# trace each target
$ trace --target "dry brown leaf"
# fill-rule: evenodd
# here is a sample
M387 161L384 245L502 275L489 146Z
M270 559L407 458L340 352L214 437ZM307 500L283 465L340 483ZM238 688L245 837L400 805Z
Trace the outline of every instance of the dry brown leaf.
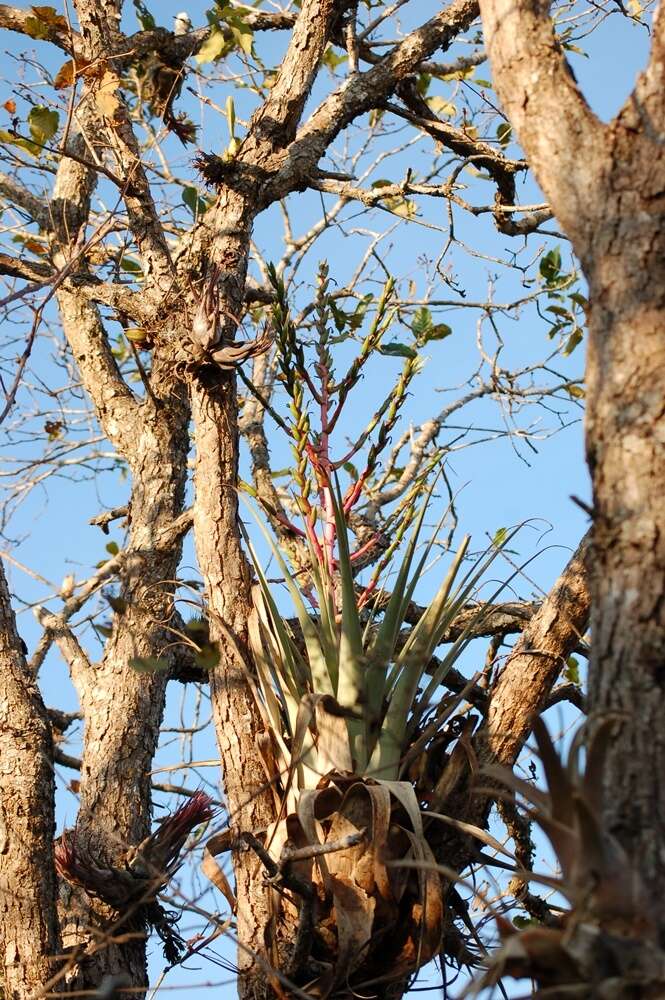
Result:
M30 237L25 239L23 244L26 249L37 255L44 255L48 253L48 247L33 238Z
M120 81L116 74L110 70L107 70L102 77L99 86L95 92L95 101L99 110L108 120L112 121L115 119L121 104L120 98L117 92L120 85Z
M83 76L87 78L102 78L105 71L104 68L104 62L91 63L79 56L77 60L69 60L62 65L58 71L54 79L54 88L58 90L65 89L74 85L78 77Z
M68 27L68 23L65 17L57 13L56 9L50 6L41 6L31 5L31 9L38 18L50 26L60 29L66 30Z
M231 834L227 829L220 834L212 836L206 843L204 847L204 855L201 865L202 872L223 894L230 906L234 913L238 902L225 874L216 859L216 855L227 852L230 848Z
M53 85L56 90L64 89L73 86L76 76L76 63L72 60L68 60L59 69L54 79Z

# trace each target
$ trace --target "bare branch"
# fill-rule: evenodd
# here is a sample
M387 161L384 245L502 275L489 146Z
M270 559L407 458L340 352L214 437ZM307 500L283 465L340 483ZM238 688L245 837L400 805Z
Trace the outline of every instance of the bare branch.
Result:
M47 204L22 185L14 178L0 172L0 195L4 196L8 201L24 211L43 229L50 229L50 216Z
M31 8L26 9L3 4L0 4L0 27L24 34L35 39L34 29L35 13ZM40 38L42 37L68 52L72 52L72 43L80 42L80 36L69 28L64 18L59 17L53 20L39 20Z
M460 32L479 15L476 0L453 0L450 6L407 36L376 65L366 72L354 76L342 87L325 99L299 131L295 139L284 153L277 157L278 173L266 187L263 200L266 204L297 188L312 175L319 161L334 138L353 120L366 111L379 106L393 93L400 81L414 71L420 62L439 49L445 49Z
M304 0L293 30L287 51L279 69L276 80L263 104L252 118L248 140L248 150L255 144L259 146L267 142L271 149L285 146L293 137L300 120L303 108L311 89L328 41L334 21L349 4L349 0Z
M588 584L590 537L587 533L561 576L517 643L492 689L486 728L481 738L482 760L512 766L531 730L533 721L546 705L550 692L568 657L575 649L586 631L590 608L590 597Z
M591 111L578 87L573 73L555 36L553 23L544 4L531 0L482 0L481 7L486 47L492 66L495 83L504 108L526 151L535 174L568 235L573 239L588 218L600 165L598 141L606 129Z
M13 277L17 277L35 281L40 281L45 278L47 279L55 274L53 270L49 265L40 262L29 260L22 260L11 256L4 253L0 253L0 273Z

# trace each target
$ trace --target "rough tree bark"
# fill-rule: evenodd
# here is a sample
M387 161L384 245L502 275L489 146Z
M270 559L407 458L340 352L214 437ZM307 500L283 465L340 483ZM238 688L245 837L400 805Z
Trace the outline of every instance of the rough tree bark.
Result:
M665 447L665 142L665 12L662 6L654 21L650 61L620 113L606 126L588 108L556 39L545 6L530 0L481 0L484 30L498 92L546 196L580 258L589 286L586 442L593 483L592 600L592 649L589 685L589 710L602 716L616 712L619 730L608 751L604 819L608 829L620 840L657 900L665 891L665 853L661 848L665 819L665 738L662 721L665 674ZM665 943L665 916L661 907L658 918L661 945Z
M56 970L54 959L61 951L56 907L57 891L53 860L53 841L55 830L51 729L42 698L29 672L18 634L3 568L0 563L0 730L3 735L3 751L0 757L0 944L3 950L3 983L5 1000L23 1000L48 981Z
M168 627L173 611L172 598L181 552L181 534L172 528L183 507L187 470L189 409L183 389L164 376L164 362L157 346L149 391L141 404L119 374L98 308L88 301L79 286L67 279L57 293L62 326L102 427L131 470L130 528L120 596L122 610L114 615L113 630L100 663L91 664L78 648L67 662L86 718L77 835L100 862L115 860L149 833L151 824L150 770L162 718L167 680L166 673L141 674L129 666L131 659L158 656L171 639ZM151 280L149 287L163 290L172 266L125 108L117 128L110 128L96 111L88 94L72 128L71 151L79 156L107 141L126 181L125 204ZM50 211L54 263L62 267L77 254L87 221L95 175L91 169L65 156L59 166ZM134 986L146 985L145 942L135 935L120 945L106 941L77 967L69 988L95 988L106 974L126 973ZM77 9L87 57L110 56L117 45L117 3L79 3ZM106 925L111 915L103 905L66 891L62 914L63 945L76 948L91 942L90 925L97 917Z

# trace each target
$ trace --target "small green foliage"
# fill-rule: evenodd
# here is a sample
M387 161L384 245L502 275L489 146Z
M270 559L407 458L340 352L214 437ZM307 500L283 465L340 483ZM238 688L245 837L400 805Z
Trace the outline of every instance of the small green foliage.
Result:
M427 102L432 111L437 115L445 117L452 117L456 115L457 109L455 105L444 97L440 95L435 95L428 98Z
M568 338L564 347L563 352L564 356L569 356L581 342L583 339L583 331L578 327L576 327Z
M512 134L512 126L506 122L502 122L497 126L496 133L497 139L502 147L506 148L509 144Z
M0 143L15 146L23 150L33 157L38 158L42 152L41 147L31 140L21 136L10 132L6 130L0 130Z
M26 18L23 30L31 37L35 39L48 39L53 31L67 31L69 26L66 18L59 14L53 6L31 5L32 14Z
M42 152L42 148L57 132L59 125L59 113L44 106L38 105L32 108L28 116L28 125L31 139L6 130L0 130L0 143L15 146L23 150L33 157L38 158Z
M199 195L197 189L192 186L188 186L183 189L182 200L191 213L195 218L205 213L209 206L205 199Z
M59 124L59 114L56 110L51 110L43 106L37 106L32 108L28 116L28 122L31 135L34 141L42 145L46 144L57 132Z
M196 54L195 59L200 64L217 61L237 48L248 56L252 54L253 48L253 34L252 30L244 19L245 9L217 2L215 8L207 11L208 20L211 25L211 32Z
M564 678L568 681L577 685L580 685L579 662L575 656L570 656L566 661L566 667L564 673Z
M220 57L228 52L228 47L227 42L221 29L214 26L206 39L198 50L195 56L196 62L200 65L211 62L217 61Z
M521 930L523 930L532 927L537 927L541 926L540 922L533 918L516 915L513 919L514 926Z
M347 61L348 57L346 54L336 53L332 45L328 45L322 61L325 66L333 73L341 65Z
M585 296L577 290L567 291L578 282L578 275L575 270L567 271L563 270L560 249L556 247L541 257L539 265L539 273L544 282L549 304L544 310L545 314L550 314L553 320L548 330L548 337L551 339L558 335L566 338L562 350L564 356L569 356L583 340L583 329L588 302Z
M397 342L391 342L380 345L378 349L380 353L387 356L391 356L407 358L416 358L418 355L415 349L405 344Z
M561 273L561 254L559 248L557 247L542 256L540 260L539 269L541 275L548 286L555 284Z
M138 262L127 256L124 255L120 263L120 269L125 272L138 276L143 276L143 271L141 266Z
M442 323L434 324L430 310L426 307L422 307L417 310L411 325L411 330L418 346L422 346L431 341L444 339L452 334L452 328L446 324Z
M154 16L151 14L143 0L133 0L137 18L142 29L146 31L154 30L157 26Z

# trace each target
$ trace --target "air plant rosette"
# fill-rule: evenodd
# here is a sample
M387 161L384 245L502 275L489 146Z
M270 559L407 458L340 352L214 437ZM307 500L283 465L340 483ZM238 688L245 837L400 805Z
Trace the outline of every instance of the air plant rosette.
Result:
M405 978L439 953L444 923L443 888L423 822L423 809L406 769L414 750L425 754L433 701L446 674L467 646L485 611L483 604L430 674L433 655L456 616L474 597L481 578L511 534L469 566L465 562L469 539L463 539L435 596L405 638L402 629L418 583L432 554L436 534L426 543L419 545L427 498L417 516L387 604L379 614L371 611L375 584L357 586L347 529L348 500L327 480L325 502L331 516L320 537L304 533L309 554L308 581L304 594L277 543L257 518L291 597L300 634L295 635L277 605L249 535L245 536L257 578L249 633L257 678L250 679L265 727L259 744L267 776L274 791L277 820L271 829L245 838L262 859L275 889L275 906L284 925L297 928L293 950L286 967L276 939L269 960L295 983L326 996L352 984L358 989ZM452 717L463 700L463 694L438 705L436 731Z
M496 916L501 945L484 963L486 968L470 985L464 996L474 997L500 983L503 978L530 979L535 984L534 995L559 1000L657 998L665 996L665 953L659 944L654 902L625 850L603 823L603 800L608 791L606 776L607 751L620 715L589 721L575 734L566 761L561 761L542 719L535 720L533 731L548 788L544 790L501 767L487 767L484 772L494 781L504 786L511 801L518 795L526 817L540 826L550 842L559 867L558 877L524 871L516 873L522 881L540 883L557 893L563 904L552 908L546 925L530 919L521 931L502 917ZM584 749L586 758L584 769L580 759Z
M84 889L88 894L104 903L130 926L142 929L152 927L162 939L165 957L170 964L177 963L185 946L176 929L177 916L162 907L157 898L181 866L184 859L183 851L192 832L211 821L215 814L210 797L202 791L198 791L173 814L162 819L156 829L139 844L121 853L111 862L98 856L85 842L79 829L64 831L55 847L55 865L58 874L68 882Z
M248 675L265 728L256 740L274 798L276 820L268 830L225 835L207 846L211 856L244 844L259 856L274 892L274 913L265 958L281 975L313 995L340 997L356 990L390 989L440 952L445 918L442 880L437 870L423 817L423 801L408 773L416 757L427 756L431 742L463 704L464 694L441 698L440 684L470 642L486 612L482 603L440 660L432 658L456 616L474 600L483 575L514 532L503 531L482 557L470 559L468 536L461 542L433 599L413 624L414 592L439 546L445 515L427 543L420 541L424 520L437 480L426 486L441 458L436 449L377 533L381 540L367 566L366 557L375 540L368 529L352 551L349 527L363 518L356 510L379 476L378 467L422 359L409 350L394 386L367 426L338 459L333 459L331 441L345 403L396 316L391 280L384 287L358 352L344 376L336 377L329 348L331 315L337 328L359 328L368 303L365 299L353 314L340 312L328 290L328 268L322 264L314 310L314 363L308 362L306 342L291 319L283 281L270 269L276 299L272 313L278 380L289 401L287 417L278 413L262 395L259 399L292 442L294 497L280 510L250 489L269 519L275 534L255 515L286 588L295 617L293 628L280 609L249 535L244 536L257 579L248 633L256 673ZM393 580L388 598L379 586L389 573ZM342 469L351 477L344 491L337 480ZM288 510L300 511L300 523L289 518ZM350 464L363 456L360 470ZM363 565L368 579L359 584Z

